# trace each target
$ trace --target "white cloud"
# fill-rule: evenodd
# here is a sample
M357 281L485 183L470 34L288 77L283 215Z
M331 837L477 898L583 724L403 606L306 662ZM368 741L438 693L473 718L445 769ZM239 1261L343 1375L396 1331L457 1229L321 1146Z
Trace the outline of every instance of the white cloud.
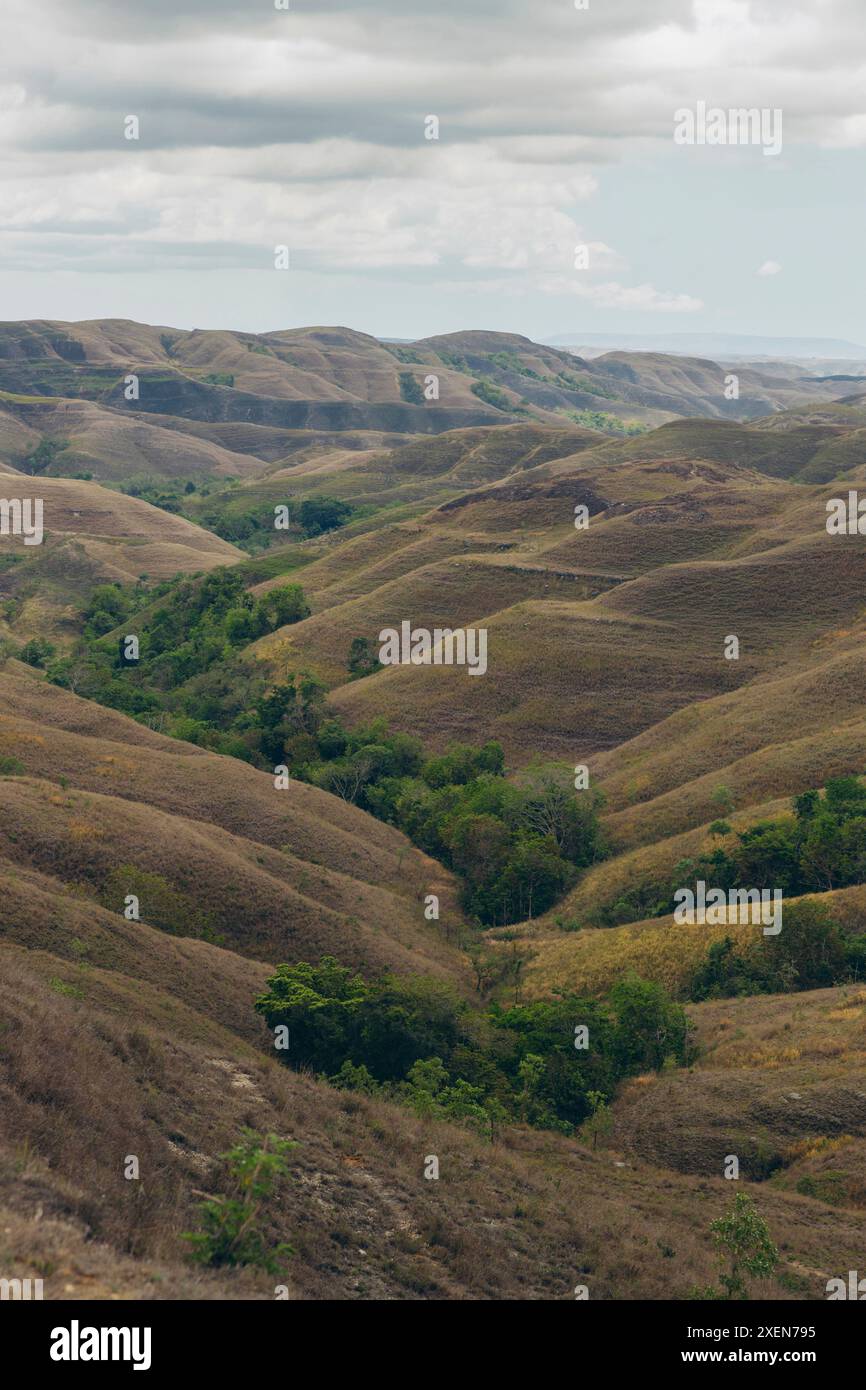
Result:
M0 211L0 263L6 268L70 269L264 266L277 242L291 246L294 264L322 270L436 268L447 276L503 278L513 288L578 297L600 307L688 315L703 304L692 294L654 288L644 267L631 286L604 203L604 167L670 147L671 111L703 99L724 107L782 107L788 149L805 140L842 148L866 145L862 90L862 0L620 0L579 13L565 0L440 0L432 9L398 0L299 0L287 14L241 0L151 0L139 7L111 0L5 0L1 36L5 71L0 93L0 168L6 192ZM574 245L584 240L594 249L589 272L570 273ZM141 116L141 141L124 142L121 123L128 112ZM425 142L422 123L429 112L441 117L441 141ZM695 159L713 159L719 151L693 151ZM756 273L779 273L769 261Z
M585 283L577 277L573 279L553 278L540 281L538 286L543 292L562 296L571 295L586 299L599 307L617 309L625 309L671 313L693 313L704 307L701 299L685 294L660 291L650 284L627 286L611 281L594 285Z
M97 162L89 155L52 157L46 178L6 175L6 198L0 216L7 258L22 250L31 259L34 237L89 228L110 230L112 264L125 253L136 259L144 243L154 255L164 248L168 265L176 247L187 246L221 264L227 247L234 248L236 261L255 268L266 264L276 243L286 243L310 265L326 268L432 265L448 260L474 268L517 269L538 266L551 270L570 264L582 230L565 208L592 198L597 186L594 175L560 168L554 181L545 165L518 165L482 145L447 149L422 144L410 153L342 142L256 151L242 171L239 153L208 150L192 161L178 150L143 159L134 146ZM55 239L42 253L62 265L65 255L63 241ZM613 252L601 243L595 243L599 266L612 263Z
M764 262L756 272L758 276L767 277L771 277L777 275L782 271L782 267L780 263L771 259Z

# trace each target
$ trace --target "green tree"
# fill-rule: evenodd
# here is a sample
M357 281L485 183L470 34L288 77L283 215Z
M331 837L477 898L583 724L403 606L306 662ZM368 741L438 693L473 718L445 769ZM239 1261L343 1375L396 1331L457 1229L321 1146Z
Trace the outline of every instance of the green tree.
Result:
M518 1064L518 1079L520 1083L519 1102L523 1117L531 1124L541 1105L542 1091L546 1067L544 1057L528 1052Z
M466 744L451 744L443 755L428 759L421 768L421 778L434 790L454 785L466 785L484 773L502 777L504 770L504 751L500 743L491 740L479 749Z
M794 798L793 806L798 819L802 821L808 820L814 815L820 803L820 797L817 790L811 789Z
M406 402L423 406L425 399L423 389L412 372L401 372L399 378L401 397Z
M296 583L276 587L270 590L259 600L259 604L266 614L271 630L300 621L309 616L311 611L304 594L302 586Z
M788 815L776 821L762 821L739 834L739 846L734 853L739 883L744 886L759 888L779 888L787 895L797 894L801 886L799 837L800 831L797 821Z
M271 1243L262 1227L262 1221L275 1184L287 1171L286 1154L298 1145L269 1133L265 1138L246 1128L239 1143L221 1157L225 1166L229 1189L225 1194L205 1196L200 1206L201 1230L183 1235L193 1246L192 1259L212 1267L255 1265L277 1274L283 1260L294 1252L288 1243Z
M752 1198L741 1191L735 1195L731 1208L723 1216L712 1222L710 1228L723 1269L719 1278L727 1299L743 1299L747 1297L746 1277L767 1278L773 1273L779 1257L778 1251L771 1239L768 1226L755 1207Z
M669 1056L684 1062L688 1049L688 1022L683 1009L670 1001L661 985L656 982L644 980L632 973L615 985L609 994L616 1021L613 1054L624 1072L644 1067L659 1069Z
M34 638L23 645L18 654L19 660L35 667L44 667L55 653L55 646L51 643L39 638Z
M472 383L470 390L482 401L504 412L517 413L516 409L512 404L507 394L486 377Z
M314 536L343 526L353 513L353 507L341 499L322 496L306 498L298 510L298 522L307 536Z
M362 1064L356 1065L346 1059L335 1075L329 1078L330 1083L338 1088L369 1095L375 1095L381 1092L382 1088L369 1071L367 1067Z
M613 1127L614 1118L603 1092L591 1089L587 1094L587 1100L591 1108L591 1113L588 1119L584 1121L581 1132L584 1138L592 1140L592 1149L596 1150L599 1137L604 1142L609 1136Z
M771 973L770 988L803 990L829 987L844 978L846 963L845 941L824 904L813 899L804 899L784 907L782 931L776 936L763 938L754 949L756 954L765 953L767 968Z
M380 668L379 656L374 650L369 638L360 635L353 638L350 647L348 657L348 669L353 679L359 679L372 674Z
M280 965L267 982L268 991L256 999L255 1010L262 1014L271 1029L283 1024L289 1031L292 1066L308 1066L326 1074L334 1074L347 1058L360 1062L368 1060L359 1055L356 1043L360 1008L369 995L369 987L361 977L337 962L335 958L326 955L317 966L305 962Z
M844 852L844 843L839 818L822 808L808 822L808 832L802 847L801 860L807 883L821 890L830 891L849 878L850 868Z

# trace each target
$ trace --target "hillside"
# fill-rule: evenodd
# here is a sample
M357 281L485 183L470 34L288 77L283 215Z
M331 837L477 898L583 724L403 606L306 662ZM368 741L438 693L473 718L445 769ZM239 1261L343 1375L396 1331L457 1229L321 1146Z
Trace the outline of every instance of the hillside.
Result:
M619 745L698 699L706 700L773 672L780 661L812 663L817 642L843 627L860 606L864 559L857 538L826 535L825 490L769 482L742 469L680 462L595 466L593 450L570 461L532 471L519 492L507 484L470 494L459 508L448 504L423 520L424 528L439 536L459 532L466 549L508 545L507 557L481 553L473 563L465 556L447 562L462 569L460 621L489 624L490 662L496 682L468 682L458 669L390 669L341 689L332 702L354 721L393 706L400 727L419 729L437 746L483 728L503 741L510 755L520 763L540 753L575 759ZM351 610L355 630L369 637L408 614L420 625L430 616L425 594L429 571L421 568L400 590L400 608L385 585ZM479 581L494 572L521 577L522 594L498 583L496 602ZM589 527L577 532L568 519L576 502L589 507ZM726 661L723 648L729 633L740 638L739 659ZM671 656L657 663L651 653L667 646ZM537 672L545 672L544 692L538 691ZM286 640L301 643L303 627ZM348 648L349 623L339 641Z
M0 748L22 765L23 773L3 780L4 822L15 839L4 844L7 858L58 877L58 890L123 905L125 873L131 884L151 885L167 928L226 941L243 954L276 961L311 951L348 953L357 965L411 968L413 951L425 960L425 969L461 977L461 956L443 941L431 946L437 931L423 920L423 892L438 891L447 903L452 894L445 871L416 852L401 836L338 799L299 782L280 792L272 778L241 763L171 739L26 674L0 672Z
M731 1203L722 1165L731 1152L781 1253L777 1270L752 1296L810 1300L860 1257L866 1214L862 937L866 936L864 659L866 564L860 536L829 536L825 503L866 479L864 399L843 384L768 362L742 365L739 400L724 402L717 362L618 352L582 360L517 335L474 331L396 344L340 327L251 334L99 322L0 324L0 465L7 493L44 499L44 544L0 537L0 1013L0 1248L17 1272L48 1270L49 1297L271 1299L276 1277L260 1264L193 1266L182 1236L199 1221L201 1194L224 1190L227 1152L248 1129L299 1142L265 1220L268 1244L293 1243L282 1280L299 1299L570 1299L581 1282L599 1299L692 1298L718 1276L709 1223ZM672 921L671 886L730 866L755 831L762 875L801 874L785 899L801 957L774 975L723 975L731 952L757 953L755 928L729 920L699 929ZM459 665L379 665L380 631L407 622L418 628L484 628L488 670L477 680ZM390 1006L328 1067L308 1061L307 1009L327 1044L345 1017L308 974L325 957L358 974L347 990L384 990ZM272 978L300 980L286 1059L254 1006ZM823 856L808 837L835 803L845 811ZM575 1059L574 1017L589 1016L604 1042ZM412 1043L421 1071L368 1062ZM582 821L573 770L587 765L592 806ZM126 1183L118 1155L137 1154L145 1181ZM119 638L139 635L140 661L120 662ZM416 398L427 375L439 377L439 401ZM139 376L140 400L123 400L127 373ZM440 1183L423 1176L429 1155L440 1158ZM345 1016L364 1017L360 991Z
M337 444L343 434L360 436L350 447L363 448L363 435L396 444L407 436L532 419L552 426L574 424L615 433L689 415L751 420L809 402L817 406L841 394L838 382L815 375L738 367L739 397L725 399L725 368L711 361L653 354L612 353L586 360L513 334L464 332L397 345L345 328L307 328L264 334L176 329L113 319L74 323L40 321L0 324L0 444L17 467L68 475L85 473L96 478L246 478L310 445Z
M563 1137L518 1128L491 1146L462 1128L415 1117L399 1105L339 1092L279 1065L249 1004L266 979L267 942L244 931L266 881L292 883L300 867L308 881L308 916L292 892L263 905L271 919L287 923L269 958L325 947L367 964L447 969L448 950L441 936L433 959L430 923L415 933L391 883L419 880L400 868L399 836L332 798L302 785L276 824L257 783L256 809L243 803L242 786L261 777L144 729L10 669L1 675L3 746L27 761L27 774L2 777L4 839L0 861L5 1045L0 1055L3 1132L0 1165L4 1257L19 1274L47 1274L48 1296L104 1298L271 1298L273 1277L256 1270L196 1271L185 1261L180 1233L195 1224L194 1191L221 1183L219 1157L244 1124L298 1138L301 1144L269 1219L272 1239L289 1236L296 1250L284 1273L293 1299L568 1298L575 1283L588 1283L593 1298L682 1296L715 1276L708 1222L728 1201L718 1157L740 1143L745 1083L751 1124L768 1137L754 1153L782 1177L761 1194L761 1208L785 1254L778 1276L765 1290L773 1298L820 1296L826 1278L853 1260L864 1233L858 1161L857 1075L845 1067L844 1153L836 1142L840 1061L855 1044L861 997L843 989L814 996L806 1034L798 1012L799 1061L764 1076L756 1059L776 1046L789 1001L752 1001L701 1006L695 1017L709 1051L696 1073L635 1084L618 1102L613 1146L597 1151ZM234 927L221 946L147 921L131 922L93 896L105 866L130 862L172 877L183 864L183 889L210 910L234 887ZM363 820L367 859L355 866L352 942L345 937L346 900L332 928L326 901L347 881L340 838ZM844 1165L847 1199L841 1211L797 1190L805 1176L820 1186L827 1160ZM145 1179L130 1202L116 1154L136 1153ZM425 1154L440 1156L441 1187L423 1181ZM367 927L366 883L377 922L400 926L388 937ZM845 1035L828 1051L826 1019L845 1018ZM679 1092L688 1080L687 1147L681 1141ZM778 1097L772 1119L767 1115L766 1083ZM677 1257L673 1289L667 1250Z
M96 586L103 584L152 585L183 573L198 573L237 562L243 554L235 546L181 516L172 515L143 501L80 479L40 477L37 482L15 472L14 497L42 500L44 535L41 545L26 545L20 536L0 534L0 638L17 643L46 639L66 647L79 630L81 614Z
M491 1148L462 1128L419 1120L400 1108L338 1092L279 1066L244 1022L242 1001L257 984L257 968L204 943L176 943L139 925L134 937L146 950L108 961L98 935L123 940L117 919L88 913L75 962L34 944L3 943L2 1007L13 1037L2 1053L2 1133L16 1135L17 1151L2 1141L3 1254L18 1272L46 1275L46 1295L70 1298L273 1298L274 1277L253 1269L198 1272L185 1261L179 1234L195 1223L190 1191L220 1184L219 1155L245 1124L301 1140L270 1216L271 1239L290 1238L296 1251L280 1277L294 1299L570 1299L577 1283L588 1285L593 1299L682 1296L715 1278L715 1258L707 1235L708 1223L730 1199L722 1178L673 1174L625 1148L619 1160L553 1135L518 1130ZM861 1210L837 1209L793 1192L766 1190L760 1205L784 1254L778 1278L758 1288L774 1298L821 1296L826 1277L854 1265L866 1231ZM135 1151L145 1177L131 1201L117 1155ZM440 1155L440 1182L424 1182L424 1155ZM69 1065L55 1066L60 1047ZM109 1092L110 1107L93 1102Z

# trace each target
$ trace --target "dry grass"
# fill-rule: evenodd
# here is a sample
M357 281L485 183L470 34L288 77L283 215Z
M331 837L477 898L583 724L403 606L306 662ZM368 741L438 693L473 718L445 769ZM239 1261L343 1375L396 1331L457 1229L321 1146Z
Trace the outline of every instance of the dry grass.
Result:
M781 1189L846 1207L863 1205L866 1128L866 991L859 985L799 994L714 1001L688 1007L700 1058L689 1072L665 1074L646 1086L642 1077L628 1085L615 1105L614 1141L646 1159L686 1172L720 1175L727 1154L738 1155L743 1174ZM826 1175L816 1186L797 1186L808 1175ZM823 1191L829 1173L835 1175L836 1190Z
M0 717L0 753L15 755L28 777L0 780L0 794L8 804L6 853L53 877L63 892L76 884L95 896L124 864L159 875L212 921L214 928L241 951L274 961L330 951L371 968L424 969L469 984L468 964L448 939L459 921L454 881L444 868L417 851L399 832L333 796L296 781L284 792L275 791L273 778L233 758L220 757L154 733L128 719L38 681L6 672L0 678L8 712ZM440 924L424 920L424 895L440 895Z
M331 607L303 621L261 639L252 650L275 670L310 669L333 686L348 682L347 658L353 637L363 634L377 649L380 629L399 626L404 619L427 629L485 625L488 615L521 600L546 597L585 598L591 590L578 578L553 574L543 569L502 563L491 557L456 556L386 581L370 592ZM393 721L406 727L416 711L410 706L404 716ZM389 679L387 672L376 677L378 682ZM429 680L429 670L422 673Z
M11 663L0 675L0 753L21 759L26 775L0 779L0 1257L3 1274L44 1274L48 1297L272 1298L272 1276L192 1271L179 1235L195 1223L195 1190L220 1191L220 1155L247 1125L300 1141L270 1217L269 1235L296 1245L285 1279L297 1299L570 1299L579 1282L597 1299L679 1298L716 1275L708 1224L731 1200L722 1165L735 1152L783 1257L781 1277L755 1290L760 1297L823 1297L826 1279L859 1265L866 1235L866 990L854 988L690 1006L700 1054L691 1070L636 1077L615 1101L611 1147L592 1152L575 1140L513 1127L494 1145L384 1102L340 1093L280 1066L252 1006L273 961L331 952L366 968L422 969L469 988L467 964L448 938L457 918L454 880L395 831L314 788L296 783L284 797L252 767L173 741L43 683ZM332 702L351 721L382 715L438 748L452 740L502 739L513 767L543 755L588 762L608 797L605 825L618 856L595 867L556 915L578 917L705 847L718 783L732 788L735 827L779 810L790 795L864 764L863 547L823 533L825 486L786 482L858 466L860 416L835 407L754 426L683 420L641 439L600 442L584 432L519 425L453 430L386 448L406 419L395 356L366 335L333 328L268 335L263 354L228 333L179 334L169 363L158 330L119 323L74 326L92 362L160 368L184 402L209 370L226 371L263 402L261 421L147 421L110 431L105 410L75 406L76 445L109 473L146 461L169 473L194 458L213 471L246 473L250 500L326 491L396 509L316 544L302 575L314 616L258 646L275 671L306 664L340 683L351 639L399 623L489 626L489 674L480 681L446 668L392 670L342 688ZM36 631L63 610L62 580L205 568L238 552L177 518L86 483L40 478L53 535L25 621ZM560 989L603 994L629 967L679 993L715 936L753 937L756 927L677 928L668 919L566 935L546 920L518 930L529 950L523 989L529 999ZM224 937L224 948L173 934L117 914L118 870L157 875ZM438 425L488 411L469 391L470 376L446 370ZM0 429L9 446L31 443L32 419L58 403L6 403ZM826 898L846 928L866 926L866 886ZM686 389L684 365L647 362L643 393ZM340 410L356 429L350 438L287 427L297 407L310 427ZM422 920L424 892L441 894L443 931ZM594 515L588 532L574 532L572 506L585 497ZM437 346L481 351L487 335L457 335ZM724 662L721 643L730 630L741 638L741 661ZM124 1181L124 1158L137 1154L143 1180ZM440 1157L440 1181L422 1177L429 1153ZM546 371L546 349L520 348ZM423 359L437 362L435 343L416 345Z
M4 1272L44 1276L47 1297L273 1297L274 1278L258 1273L194 1274L184 1263L179 1233L195 1223L193 1189L220 1190L218 1157L245 1123L301 1142L270 1216L272 1237L291 1239L297 1250L285 1273L292 1297L348 1299L572 1299L575 1284L586 1283L594 1299L679 1297L716 1276L708 1223L729 1203L729 1187L720 1179L664 1173L633 1154L593 1153L571 1140L516 1129L491 1147L460 1128L422 1122L390 1105L338 1093L284 1069L199 1014L186 1013L174 996L116 971L85 971L87 998L65 992L69 968L47 953L6 946L0 1000L0 1116L7 1139L0 1155ZM785 1260L828 1274L850 1267L866 1234L866 1216L767 1188L757 1198ZM798 1288L773 1282L760 1290L773 1297L823 1296L817 1274ZM130 1152L140 1159L142 1182L124 1181L121 1167ZM439 1182L423 1179L425 1154L440 1159ZM199 947L215 963L226 955Z
M674 923L670 916L606 929L586 929L574 932L532 936L527 939L530 953L522 977L523 991L528 998L548 997L553 987L592 995L605 994L625 972L634 971L643 977L660 983L676 997L684 997L693 974L704 959L710 944L727 936L743 944L754 939L760 928L749 926L699 926Z
M516 930L529 951L521 983L528 997L545 997L556 987L594 994L605 994L625 971L633 970L645 978L657 981L677 997L685 998L695 969L702 963L711 944L728 936L743 947L761 933L761 927L733 922L718 926L675 923L671 915L608 928L587 928L568 932L552 929L551 918L560 915L556 909L545 918ZM821 894L788 899L789 904L811 900L827 907L844 931L858 935L866 930L866 885L856 885L849 888Z
M513 766L545 755L579 763L666 717L674 709L706 698L748 676L696 641L687 659L672 667L658 662L659 644L674 641L674 631L660 624L607 615L598 605L553 598L519 603L484 622L488 632L488 672L483 678L471 678L459 667L393 668L334 692L332 704L352 723L385 713L397 727L417 732L436 749L455 739L480 742L491 737L501 741Z
M97 483L74 479L39 476L37 493L44 501L44 526L46 533L96 538L106 541L141 542L176 545L189 552L188 568L193 569L192 559L198 557L198 568L206 567L208 557L218 557L218 562L224 564L243 558L243 553L234 546L179 516L163 511L142 500L100 487ZM21 545L20 539L11 536L0 539L3 549ZM32 495L33 484L29 483L30 491L21 495Z
M142 919L191 936L204 931L243 955L276 963L338 953L347 963L375 974L390 968L409 974L415 970L459 980L469 977L462 956L424 916L424 898L431 881L407 885L405 897L336 870L210 826L117 797L57 788L56 784L16 778L0 778L0 858L50 874L62 891L75 891L122 914L126 893L138 894Z

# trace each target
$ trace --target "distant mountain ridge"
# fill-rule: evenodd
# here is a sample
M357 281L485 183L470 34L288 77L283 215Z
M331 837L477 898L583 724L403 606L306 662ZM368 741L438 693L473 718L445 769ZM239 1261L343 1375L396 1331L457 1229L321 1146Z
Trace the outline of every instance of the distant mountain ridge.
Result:
M816 337L793 337L716 332L698 333L639 333L598 332L578 333L553 334L544 340L553 346L588 347L600 353L607 351L661 352L690 356L694 355L716 357L773 357L785 359L825 359L848 358L866 360L866 346L843 339Z

